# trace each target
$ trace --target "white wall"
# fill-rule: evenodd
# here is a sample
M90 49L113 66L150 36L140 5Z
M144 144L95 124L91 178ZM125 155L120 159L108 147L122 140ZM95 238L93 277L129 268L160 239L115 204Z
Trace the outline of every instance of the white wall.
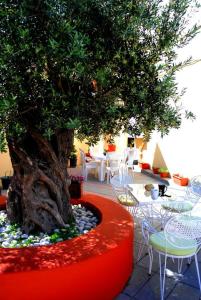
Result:
M170 173L178 172L186 176L192 177L193 176L201 173L201 61L196 64L185 68L178 73L176 78L180 89L186 86L187 91L182 100L184 107L193 112L196 116L196 120L194 121L183 119L181 128L177 130L171 130L168 136L165 136L162 140L156 132L152 137L152 139L148 145L148 149L144 156L144 160L148 160L152 165L153 161L157 162L157 157L154 158L154 153L156 149L156 146L158 146L157 150L160 150L158 154L159 164L163 161L169 169ZM198 34L190 44L183 49L180 49L178 57L180 61L190 56L191 56L195 59L201 59L201 33ZM201 20L201 11L199 14Z

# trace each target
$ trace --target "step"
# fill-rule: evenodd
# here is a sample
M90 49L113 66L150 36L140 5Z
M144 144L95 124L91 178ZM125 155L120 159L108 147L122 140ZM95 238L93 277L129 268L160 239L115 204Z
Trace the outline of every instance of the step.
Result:
M149 169L141 169L141 173L146 175L159 181L160 183L165 185L168 186L170 185L170 180L172 179L168 178L161 178L159 174L155 174Z

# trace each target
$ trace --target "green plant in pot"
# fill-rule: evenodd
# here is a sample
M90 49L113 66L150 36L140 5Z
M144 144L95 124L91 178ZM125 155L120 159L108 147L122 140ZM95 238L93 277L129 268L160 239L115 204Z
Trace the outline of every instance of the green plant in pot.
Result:
M159 168L159 172L160 176L161 177L165 178L170 177L169 170L166 168Z
M2 188L3 190L7 190L8 189L11 182L12 176L7 176L5 172L5 176L0 177L2 184Z
M75 146L73 145L69 158L70 160L70 167L72 168L77 166L77 156Z

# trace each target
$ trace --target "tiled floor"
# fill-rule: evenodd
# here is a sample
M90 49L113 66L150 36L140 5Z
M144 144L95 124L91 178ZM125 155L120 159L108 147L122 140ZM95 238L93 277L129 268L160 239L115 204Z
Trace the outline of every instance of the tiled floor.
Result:
M125 287L115 300L156 300L160 299L159 271L158 258L156 253L154 257L152 276L148 275L148 265L149 259L144 248L142 257L137 263L135 258L134 262L133 272ZM174 264L172 260L169 260L167 265L168 271L168 275L166 278L165 299L170 300L198 300L200 295L198 285L195 264L192 260L190 267L184 261L182 275L177 273L177 265ZM89 176L89 181L84 183L84 191L96 193L104 195L114 200L116 200L111 186L105 183L100 183L94 178ZM157 180L140 173L134 173L134 183L157 183ZM139 247L139 243L141 240L141 233L139 221L135 219L135 238L134 257L135 257ZM174 191L174 193L184 193L185 188L175 185L170 182L170 186L168 188L168 192ZM198 254L200 271L201 269L201 252Z

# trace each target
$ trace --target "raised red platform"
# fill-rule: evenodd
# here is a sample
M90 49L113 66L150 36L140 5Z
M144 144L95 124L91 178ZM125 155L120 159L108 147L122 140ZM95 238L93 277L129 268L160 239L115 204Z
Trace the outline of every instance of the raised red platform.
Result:
M133 220L129 213L117 203L100 196L90 194L86 194L80 201L90 206L98 211L101 217L101 221L99 225L88 233L73 239L48 246L32 247L17 249L10 249L0 248L0 298L3 300L33 300L53 300L57 299L62 300L112 300L120 293L128 279L132 271L133 265Z

